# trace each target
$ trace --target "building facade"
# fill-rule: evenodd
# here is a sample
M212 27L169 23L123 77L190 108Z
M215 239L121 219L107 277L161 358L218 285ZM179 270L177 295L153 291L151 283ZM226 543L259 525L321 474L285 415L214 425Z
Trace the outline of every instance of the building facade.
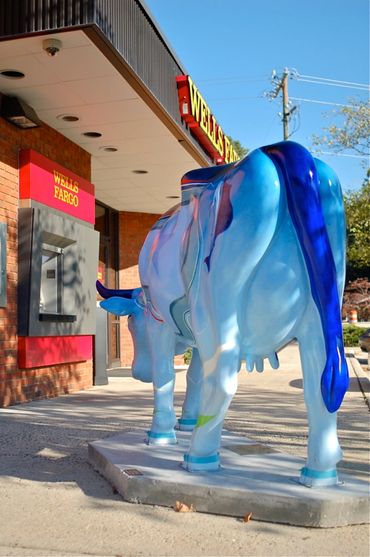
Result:
M96 298L94 283L97 277L108 287L130 288L139 286L137 264L138 254L147 233L159 215L176 203L179 197L181 176L191 168L234 161L237 157L228 139L197 88L165 40L145 4L137 0L46 0L41 3L5 0L0 5L0 288L0 406L67 393L91 386L96 378ZM109 316L107 327L107 367L131 365L132 346L125 320Z

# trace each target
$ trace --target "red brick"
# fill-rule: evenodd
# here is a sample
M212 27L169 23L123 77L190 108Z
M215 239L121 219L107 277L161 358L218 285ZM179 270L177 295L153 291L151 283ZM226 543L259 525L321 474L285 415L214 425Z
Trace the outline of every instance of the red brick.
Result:
M46 398L75 391L92 386L92 361L28 370L18 370L17 365L17 341L16 330L17 308L17 286L18 274L17 257L18 241L17 237L18 193L18 153L20 149L32 148L86 179L90 181L91 171L91 155L45 124L40 128L21 131L0 118L0 222L6 222L8 226L7 251L7 307L0 310L0 406L6 406L39 398Z

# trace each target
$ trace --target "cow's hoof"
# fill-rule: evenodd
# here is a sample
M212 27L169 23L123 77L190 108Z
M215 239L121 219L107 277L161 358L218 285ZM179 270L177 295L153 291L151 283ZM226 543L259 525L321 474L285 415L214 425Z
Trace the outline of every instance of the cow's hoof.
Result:
M197 471L214 471L219 470L220 466L220 460L219 453L213 455L207 456L203 456L199 457L186 454L184 456L184 460L182 465L186 470L190 472Z
M170 445L177 444L177 441L175 432L161 433L154 432L150 431L147 431L146 443L149 445Z
M185 418L179 418L176 427L177 430L184 431L193 431L196 425L197 421L197 419Z
M305 467L301 469L301 473L299 483L308 487L322 487L336 485L339 483L336 469L321 471L310 469Z

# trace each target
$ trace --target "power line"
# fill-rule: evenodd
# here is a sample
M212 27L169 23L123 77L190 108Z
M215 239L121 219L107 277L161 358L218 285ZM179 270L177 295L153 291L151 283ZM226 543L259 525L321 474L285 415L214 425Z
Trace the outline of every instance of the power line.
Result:
M213 103L214 102L232 101L256 100L263 100L267 97L270 97L270 93L267 93L262 96L247 96L231 97L209 98L208 100ZM323 100L317 99L313 99L298 97L293 97L293 96L289 99L293 101L303 102L307 102L316 104L329 105L343 107L349 106L346 104Z
M370 85L362 83L345 80L336 79L319 76L301 74L295 69L291 69L289 72L289 77L304 82L312 83L320 85L328 85L340 87L351 88L368 91L370 90ZM247 77L241 76L223 77L207 78L199 80L199 83L218 83L222 84L244 82L258 82L266 79L266 75L260 75L256 76L251 76Z
M329 152L318 150L314 150L319 154L334 156L338 156L354 158L367 159L368 159L368 155L350 154L343 153Z
M340 80L335 79L316 76L312 76L308 75L300 74L295 70L296 74L295 76L292 70L292 76L295 77L300 80L301 78L305 79L309 79L317 81L329 82L338 84L347 85L351 85L369 90L370 86L366 84L363 84L355 82Z
M273 70L271 81L274 87L273 91L265 92L264 96L272 100L276 98L281 90L282 91L283 103L283 110L282 117L284 129L284 139L289 139L289 134L288 127L290 118L293 114L299 117L299 107L291 105L288 96L288 78L293 78L305 82L313 83L317 85L326 85L365 90L370 89L366 85L354 82L336 80L329 78L323 78L316 76L308 76L300 75L296 69L291 69L285 68L281 77L277 75L277 71ZM347 106L346 104L330 102L318 99L312 99L293 97L290 99L300 102L309 102L317 104L326 104L343 107ZM298 130L296 127L292 133ZM298 120L298 127L301 125Z
M353 89L364 91L370 91L370 87L362 86L350 85L335 83L324 81L305 79L299 77L295 78L301 82L310 83L318 85L322 85L336 87L344 88Z
M199 80L198 83L219 83L224 84L224 83L247 82L255 82L262 81L266 80L267 75L263 75L259 76L253 76L245 77L241 76L229 77L204 78Z
M232 97L210 98L208 99L211 103L215 102L247 100L263 100L267 97L271 97L269 93L264 94L266 95L260 96L248 96ZM306 102L318 104L337 106L344 107L348 106L347 104L337 103L330 101L297 97L290 97L290 100L295 101L302 102ZM275 99L270 99L273 100Z
M336 103L329 101L320 100L316 99L312 99L296 97L291 97L291 100L305 102L320 104L337 106L344 107L349 105L338 103Z
M261 100L265 98L262 96L242 96L240 97L228 97L216 98L212 98L206 99L210 102L226 101L245 100L250 100L252 99L257 100Z

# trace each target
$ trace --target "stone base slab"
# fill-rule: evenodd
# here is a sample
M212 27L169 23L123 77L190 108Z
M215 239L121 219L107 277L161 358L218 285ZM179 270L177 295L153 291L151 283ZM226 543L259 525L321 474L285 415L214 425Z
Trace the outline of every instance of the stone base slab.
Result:
M89 444L89 460L93 467L107 479L127 502L174 507L177 501L193 506L200 512L242 517L252 513L252 518L257 520L310 527L335 527L369 522L369 491L367 483L340 473L340 484L336 486L315 488L307 488L298 483L300 470L304 465L304 461L227 431L223 431L221 452L221 468L214 472L187 472L182 466L183 456L189 445L191 433L177 431L178 444L167 446L149 446L145 443L146 431L134 430L109 437Z

